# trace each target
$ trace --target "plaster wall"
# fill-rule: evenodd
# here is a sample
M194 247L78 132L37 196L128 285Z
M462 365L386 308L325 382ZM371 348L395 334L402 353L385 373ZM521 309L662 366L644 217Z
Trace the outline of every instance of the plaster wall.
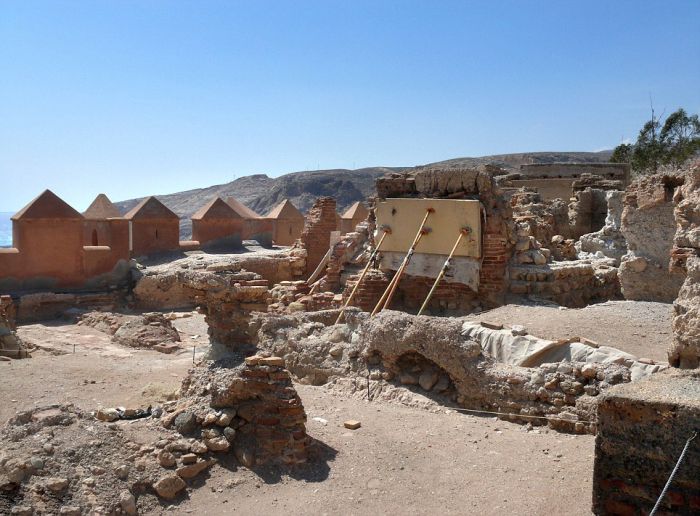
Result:
M481 204L475 200L424 199L396 198L378 202L375 210L378 228L387 224L393 232L386 237L382 246L383 251L404 253L408 251L428 208L432 208L436 211L430 215L425 225L431 231L423 236L417 247L417 252L448 256L462 228L466 227L470 229L469 235L463 238L455 252L455 256L466 256L476 258L481 257Z
M154 253L178 249L179 247L179 220L175 219L152 219L142 220L136 219L130 221L131 247L131 254L134 256L146 255Z
M202 245L211 241L236 235L240 236L243 231L244 221L241 219L228 218L226 219L208 219L192 220L192 236L193 240L197 241Z
M293 245L296 240L300 238L304 227L304 220L303 219L273 219L273 240L276 245L287 246Z

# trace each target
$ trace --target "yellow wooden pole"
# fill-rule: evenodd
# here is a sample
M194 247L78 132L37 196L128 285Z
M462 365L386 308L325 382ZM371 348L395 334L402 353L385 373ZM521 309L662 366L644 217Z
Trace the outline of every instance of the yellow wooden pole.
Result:
M352 291L341 310L334 324L338 324L343 316L346 309L348 307L370 267L375 257L379 251L384 240L387 235L391 233L390 228L384 226L383 230L384 232L377 245L371 254L368 260L367 264L363 270Z
M442 279L446 273L449 267L451 261L455 252L463 237L468 234L468 229L464 228L461 229L458 237L442 268L437 277L432 287L422 305L417 315L421 315L427 306L435 291L439 283Z
M417 245L424 233L424 227L430 214L436 211L432 208L428 208L412 244L399 269L394 277L391 281L369 317L373 316L385 307L387 298L390 294L393 295L394 286L398 281L413 253Z

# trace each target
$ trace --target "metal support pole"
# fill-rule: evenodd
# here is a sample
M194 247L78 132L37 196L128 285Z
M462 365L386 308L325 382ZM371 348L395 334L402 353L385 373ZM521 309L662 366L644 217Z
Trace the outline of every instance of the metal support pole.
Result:
M462 228L456 241L453 247L429 292L420 309L417 315L421 315L427 306L435 291L439 283L442 279L446 273L448 269L454 254L463 237L468 235L469 229L467 228Z
M374 250L371 254L366 265L356 283L350 295L341 310L334 324L338 324L343 316L346 309L349 305L354 297L359 287L370 267L374 259L378 253L386 236L391 233L391 229L387 226L383 226L383 234Z

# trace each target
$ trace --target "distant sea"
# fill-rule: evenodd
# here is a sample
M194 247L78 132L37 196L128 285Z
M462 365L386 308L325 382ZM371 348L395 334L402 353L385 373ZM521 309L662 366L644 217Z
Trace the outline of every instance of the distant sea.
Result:
M0 247L10 247L12 244L12 226L10 218L13 214L13 212L0 212Z

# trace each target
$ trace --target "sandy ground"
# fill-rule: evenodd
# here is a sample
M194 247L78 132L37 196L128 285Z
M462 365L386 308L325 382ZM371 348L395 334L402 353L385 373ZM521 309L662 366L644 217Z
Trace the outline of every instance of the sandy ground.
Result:
M281 475L274 471L250 471L231 464L217 465L179 505L157 511L165 513L221 514L429 514L438 512L448 514L590 514L594 437L561 434L543 429L529 431L523 426L442 409L435 412L386 403L349 399L332 395L323 387L297 386L308 414L308 434L316 440L310 465ZM43 348L30 359L0 363L0 424L18 411L53 402L71 402L88 411L103 406L146 407L173 392L192 363L192 345L200 356L206 351L206 326L201 315L173 321L181 334L184 350L174 356L112 345L108 336L92 328L57 322L22 326L18 333L28 341L41 342ZM524 325L535 335L552 338L581 335L603 344L618 344L622 350L661 360L670 338L670 304L615 302L574 310L509 305L479 316L483 319ZM347 419L360 419L363 427L353 432L341 425Z

